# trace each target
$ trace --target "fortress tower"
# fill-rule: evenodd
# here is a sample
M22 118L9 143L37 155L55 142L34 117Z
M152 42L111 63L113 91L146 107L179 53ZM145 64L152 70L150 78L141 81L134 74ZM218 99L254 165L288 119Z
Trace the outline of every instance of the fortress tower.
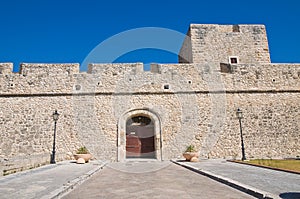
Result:
M300 105L300 64L279 64L271 63L265 27L261 25L225 25L191 24L179 54L179 64L153 64L150 71L143 71L143 63L109 63L105 64L91 63L87 72L79 71L79 64L75 63L56 64L52 63L23 63L19 73L12 73L12 63L0 63L0 169L3 175L49 163L52 149L54 124L52 116L55 109L61 114L57 124L56 161L73 158L69 155L73 153L81 146L86 146L96 159L112 161L129 161L133 158L150 158L159 161L182 157L182 153L188 145L193 144L199 152L201 158L219 158L232 159L241 158L241 145L239 123L235 112L239 108L244 112L243 127L246 158L283 158L294 157L300 154Z
M228 63L270 63L270 57L266 32L265 25L230 25L200 24L191 24L186 37L179 54L179 63L207 63L211 62Z

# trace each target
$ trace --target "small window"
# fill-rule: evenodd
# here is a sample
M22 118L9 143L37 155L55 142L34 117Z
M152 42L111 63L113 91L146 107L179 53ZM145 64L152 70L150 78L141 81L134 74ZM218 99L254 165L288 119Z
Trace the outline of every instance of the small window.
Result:
M169 85L167 83L165 86L164 84L164 89L169 89Z
M237 63L237 58L230 58L230 62L233 64Z
M78 90L82 89L81 88L81 86L79 85L75 85L75 89Z
M232 64L238 64L238 57L232 57L234 56L230 57L229 58L229 63Z
M136 117L132 117L132 118L127 120L126 125L129 126L145 126L151 124L151 122L152 122L150 118L143 116L134 116ZM130 132L130 134L135 134L135 132Z

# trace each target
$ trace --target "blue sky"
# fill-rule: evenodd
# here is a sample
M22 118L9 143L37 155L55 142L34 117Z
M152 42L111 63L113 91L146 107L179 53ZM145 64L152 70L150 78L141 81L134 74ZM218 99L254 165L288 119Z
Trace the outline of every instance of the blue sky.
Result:
M0 62L14 62L14 71L19 71L18 65L22 62L29 63L51 62L56 63L71 62L82 63L88 54L100 43L114 35L130 29L146 27L159 27L178 31L185 34L190 23L243 24L265 24L267 29L272 62L279 63L300 63L300 21L300 1L294 0L280 1L276 0L268 1L259 0L245 1L203 1L199 0L179 1L165 1L161 0L141 1L125 1L75 0L1 0L0 5L1 10L0 15ZM119 58L114 62L136 62L177 63L177 56L172 53L156 49L145 49L127 53Z

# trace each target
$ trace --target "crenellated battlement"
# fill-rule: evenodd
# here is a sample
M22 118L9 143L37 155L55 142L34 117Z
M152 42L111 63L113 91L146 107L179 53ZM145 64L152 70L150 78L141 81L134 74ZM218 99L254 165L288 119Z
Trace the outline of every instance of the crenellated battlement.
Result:
M122 161L127 158L126 145L127 135L136 134L129 121L141 116L147 118L153 125L138 124L139 129L150 131L154 141L151 151L151 158L159 160L167 160L180 157L187 145L193 144L199 152L201 158L218 158L235 159L240 157L240 137L239 124L236 114L237 107L243 110L243 130L247 159L256 158L286 158L295 157L300 154L299 142L300 114L299 104L300 98L300 64L271 64L265 27L261 25L230 25L192 24L179 54L179 64L151 64L151 71L143 71L143 63L90 63L87 71L80 71L80 63L21 63L19 73L13 73L13 63L0 63L0 171L6 174L34 167L41 164L49 163L53 140L53 111L57 109L60 115L57 125L57 160L65 160L81 146L86 146L97 160Z
M213 62L209 63L164 64L151 64L151 71L144 71L142 63L113 63L103 64L95 63L89 64L88 72L79 72L79 64L75 63L55 64L44 63L32 64L21 64L20 73L11 73L12 63L0 63L1 70L0 79L0 94L46 94L69 93L67 94L86 92L115 93L121 90L130 92L135 90L135 88L139 88L139 92L172 92L185 91L206 92L210 90L209 83L216 81L223 85L222 89L230 92L236 90L255 90L259 91L268 90L298 90L300 86L300 64L258 64L234 64ZM143 86L146 84L151 84L151 86Z
M0 75L3 75L12 74L13 68L13 63L0 63Z
M68 75L72 75L76 73L79 73L79 66L81 66L77 63L21 63L20 66L20 71L19 73L23 76L47 75L51 76L56 74L59 75L63 75L61 74Z

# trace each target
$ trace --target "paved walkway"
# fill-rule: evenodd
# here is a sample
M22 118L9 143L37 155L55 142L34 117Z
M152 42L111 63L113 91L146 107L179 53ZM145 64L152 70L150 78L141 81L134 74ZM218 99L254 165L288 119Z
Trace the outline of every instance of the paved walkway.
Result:
M48 165L27 171L0 177L0 198L7 199L7 198L14 199L20 199L24 198L25 199L36 198L40 199L45 198L52 198L57 196L67 191L76 185L79 184L94 173L98 171L102 168L104 164L100 162L92 162L88 164L79 164L73 163L69 161L61 162L56 164Z
M204 160L196 163L186 162L176 162L179 164L187 166L192 169L206 175L226 183L240 186L250 190L257 191L271 197L276 198L280 198L279 195L283 198L300 198L300 175L279 171L262 168L241 164L234 163L223 160Z
M149 199L151 198L172 199L176 198L185 199L205 198L214 199L226 198L237 199L245 198L243 199L254 198L253 197L230 187L177 165L169 162L157 162L152 161L148 162L133 162L109 164L102 170L94 175L67 195L62 198L66 199L83 198L120 199L134 198Z
M180 166L172 163L168 161L162 162L152 160L138 160L121 163L113 163L107 164L103 169L104 163L100 162L92 162L88 164L79 165L68 161L58 163L54 165L49 165L27 171L0 177L0 198L58 198L62 197L67 198L253 198L253 197L230 187L231 186L250 193L258 193L257 197L264 198L279 198L279 194L282 198L300 198L300 175L266 169L218 160L204 160L197 163L183 162L177 162ZM194 171L183 168L182 166L189 168ZM195 174L195 171L202 174Z

